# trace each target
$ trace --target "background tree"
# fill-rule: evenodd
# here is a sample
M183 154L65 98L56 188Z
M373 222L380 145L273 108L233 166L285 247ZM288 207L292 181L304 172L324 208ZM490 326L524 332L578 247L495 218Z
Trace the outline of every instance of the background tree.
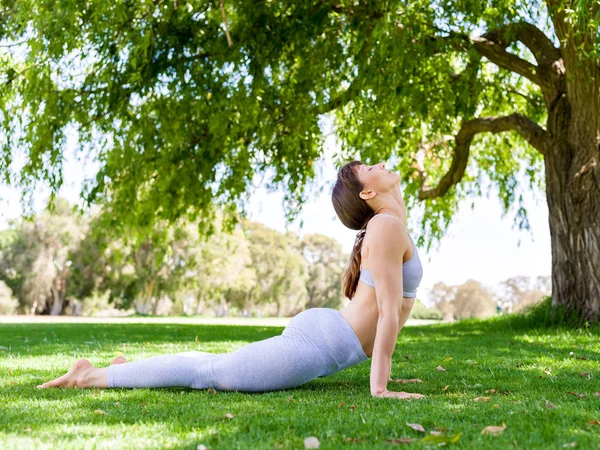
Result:
M4 241L1 276L21 301L21 308L32 314L40 313L54 315L60 315L66 306L66 300L71 269L70 252L78 246L85 232L85 220L65 199L57 198L53 211L45 211L35 217L33 221L21 220L15 223L10 239Z
M456 319L462 319L474 317L488 317L496 314L496 303L490 290L481 283L475 280L469 280L464 283L456 287L455 294L452 303L455 309L454 315Z
M456 287L447 285L441 282L437 282L432 288L429 293L431 301L440 312L442 314L443 320L448 321L454 320L454 315L456 311L456 306L452 303L456 293Z
M345 298L342 291L341 279L348 257L343 253L341 244L336 239L317 233L305 235L301 243L302 254L308 263L308 276L306 284L308 299L306 308L325 307L340 309Z
M499 292L497 295L497 300L508 312L519 311L540 301L546 296L550 295L551 289L551 277L540 277L532 278L524 276L518 276L509 278L501 283Z
M8 287L4 281L0 281L0 314L5 315L10 315L15 313L19 304L18 300L13 296L13 291Z

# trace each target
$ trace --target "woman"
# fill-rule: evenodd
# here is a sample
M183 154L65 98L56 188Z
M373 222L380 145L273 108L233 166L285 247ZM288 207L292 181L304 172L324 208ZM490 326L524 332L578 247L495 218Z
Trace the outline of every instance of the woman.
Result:
M352 301L341 311L330 308L310 308L293 317L281 335L251 343L232 352L219 354L192 351L128 362L122 357L115 358L109 367L95 369L87 359L79 359L67 374L37 387L57 387L104 388L115 387L158 387L181 386L199 389L208 388L254 392L269 391L296 387L316 378L322 378L371 358L370 392L375 397L422 398L420 394L387 391L387 383L390 379L391 359L399 332L409 316L422 275L422 269L416 248L405 227L406 209L400 187L400 176L386 169L384 163L368 166L359 161L353 161L340 168L332 194L332 202L338 217L345 226L359 231L344 278L344 294Z

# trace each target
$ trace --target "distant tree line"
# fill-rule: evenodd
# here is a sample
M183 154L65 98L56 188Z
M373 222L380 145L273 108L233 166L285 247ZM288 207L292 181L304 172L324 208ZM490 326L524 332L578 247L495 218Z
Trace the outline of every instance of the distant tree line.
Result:
M120 237L115 237L100 213L85 215L78 213L65 199L57 199L54 211L44 211L29 221L21 219L12 222L9 228L0 232L0 314L90 314L103 310L127 310L145 314L200 314L229 315L232 308L238 315L293 315L306 308L317 307L340 308L344 300L341 288L341 276L348 257L335 239L318 234L307 234L301 239L292 232L282 233L245 219L230 233L222 232L219 225L208 238L202 238L195 223L181 222L174 226L157 226L153 233L144 237L125 233Z
M229 234L216 225L214 233L202 239L194 222L181 222L173 226L157 226L150 235L137 235L133 232L115 233L100 210L86 215L78 212L66 200L58 198L54 211L42 211L30 221L22 219L14 220L8 229L0 231L0 314L42 314L53 315L128 314L132 312L153 315L191 315L292 316L307 308L320 307L342 308L346 300L341 291L341 276L349 257L336 239L319 234L307 234L302 239L292 232L282 233L244 218ZM493 315L497 313L518 311L550 294L550 277L529 278L520 276L505 280L495 291L472 279L456 287L437 282L430 291L430 306L416 301L412 313L412 318L452 320Z
M498 313L508 313L521 311L528 307L537 303L551 294L551 278L547 276L541 276L533 278L522 276L517 276L504 280L494 289L490 288L479 282L471 279L460 285L449 285L442 283L436 283L430 291L430 300L441 314L441 318L445 320L457 320L475 317L488 317Z

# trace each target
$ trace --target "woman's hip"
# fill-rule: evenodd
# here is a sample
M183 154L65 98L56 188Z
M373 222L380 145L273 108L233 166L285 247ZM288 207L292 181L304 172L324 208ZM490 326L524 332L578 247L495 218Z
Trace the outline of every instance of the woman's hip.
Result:
M293 317L284 330L284 334L295 334L302 337L306 342L320 352L330 365L328 373L333 373L368 359L357 336L350 325L338 310L330 308L310 308Z

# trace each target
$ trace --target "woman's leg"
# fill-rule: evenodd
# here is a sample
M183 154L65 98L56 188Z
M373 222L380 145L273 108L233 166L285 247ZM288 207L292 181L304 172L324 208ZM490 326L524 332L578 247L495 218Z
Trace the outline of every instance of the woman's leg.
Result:
M112 365L105 368L93 368L88 360L79 360L67 374L48 383L44 383L43 387L116 387L139 388L180 386L200 389L212 387L218 390L235 390L252 392L284 389L301 385L319 376L324 372L327 365L324 354L300 333L286 328L283 334L246 345L230 353L218 354L198 352L185 352L178 354L157 356L141 360Z

